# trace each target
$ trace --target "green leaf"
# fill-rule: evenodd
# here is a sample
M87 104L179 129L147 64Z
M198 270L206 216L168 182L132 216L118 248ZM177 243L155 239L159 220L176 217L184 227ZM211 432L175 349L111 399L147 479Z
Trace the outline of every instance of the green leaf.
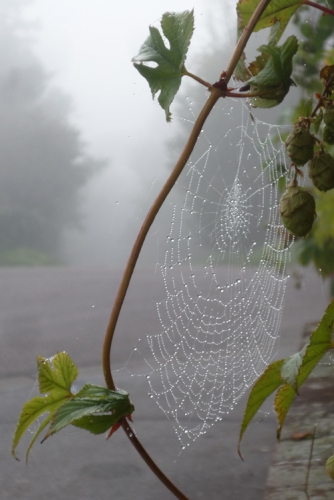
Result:
M105 433L108 430L115 424L115 417L111 414L109 415L93 415L85 416L72 422L72 425L90 432L93 434L97 435Z
M275 47L268 45L261 46L258 50L263 54L269 54L269 58L264 67L257 75L247 81L251 86L250 92L257 92L264 94L259 97L254 97L250 99L252 106L257 107L267 108L275 106L282 102L290 88L290 86L295 84L291 78L292 68L292 57L296 54L298 47L298 42L296 37L293 35L287 39L283 45L279 47Z
M281 369L281 376L284 381L292 387L298 395L298 377L305 353L306 349L306 345L301 351L285 359Z
M317 328L311 335L309 343L301 350L302 361L295 384L298 389L302 385L312 371L329 349L333 348L331 339L333 330L334 318L334 300L327 308L325 314ZM295 396L295 391L292 386L285 384L277 393L274 405L278 418L279 428L278 426L277 437L279 439L284 421L288 411Z
M261 71L262 71L266 64L271 54L266 53L262 53L261 55L256 57L255 61L252 62L248 67L249 76L247 77L255 76ZM275 47L277 40L277 33L281 24L277 21L271 26L270 35L268 41L268 45Z
M238 448L238 452L241 458L240 445L244 433L254 416L267 398L282 384L281 373L281 368L284 362L283 358L282 360L276 361L269 365L265 371L254 384L249 396L244 414L239 436Z
M70 389L78 374L78 369L68 354L63 352L49 359L39 356L37 361L39 388L44 397L36 396L23 405L12 443L12 453L16 459L16 448L23 435L27 430L40 416L47 414L35 433L28 447L26 455L27 460L31 448L42 431L50 424L48 431L42 442L52 434L71 424L89 431L94 434L101 434L109 429L116 430L117 424L121 418L130 416L134 412L134 407L130 402L128 393L122 390L114 391L92 384L86 384L77 394L73 394Z
M110 390L104 387L92 384L86 384L75 396L76 399L91 399L102 400L104 399L115 405L116 408L118 401L127 401L129 396L127 392L120 390L116 391Z
M51 425L45 439L68 425L73 424L97 434L103 432L98 425L102 422L103 427L107 421L111 424L107 429L124 417L132 414L134 408L129 399L128 393L121 391L112 391L99 386L87 385L77 394L73 398L62 405L53 417ZM101 416L108 413L109 418L101 420L86 418L88 416Z
M289 21L298 8L303 4L303 0L271 0L271 1L263 13L254 30L256 32L268 27L272 27L275 23L279 23L279 29L276 28L275 36L275 43L277 43L281 37ZM239 0L237 5L238 27L238 35L240 35L246 26L254 11L259 4L259 0Z
M45 394L49 393L54 395L55 394L69 393L74 380L76 380L78 373L78 369L70 357L66 352L59 352L50 360L39 356L37 360L38 370L38 374L39 390L41 394Z
M182 77L187 73L184 66L190 42L194 29L194 17L193 12L186 11L181 13L165 13L162 18L161 22L161 26L163 34L169 42L170 48L166 47L163 39L158 29L154 27L149 27L150 35L140 49L138 55L133 58L135 68L139 71L142 76L147 79L154 99L156 93L160 91L158 102L165 111L167 121L171 120L170 106L180 86ZM143 64L149 62L157 63L157 67L153 67Z
M41 394L49 394L42 397L38 396L33 398L24 404L19 419L13 438L12 449L12 454L16 459L16 448L23 435L27 430L41 415L48 414L35 433L26 453L26 460L28 460L29 452L37 437L49 422L56 411L60 406L72 396L70 389L78 374L78 370L69 356L65 353L59 353L50 360L39 356L37 360L39 386Z
M66 400L66 398L61 398L57 400L50 396L42 397L36 396L26 403L23 406L15 432L12 445L12 453L15 458L18 458L15 451L18 444L23 435L32 424L42 415L49 412L48 420L50 415L52 416L61 404L62 405ZM36 431L27 451L26 460L28 460L28 455L33 443L45 426L44 427L42 422L37 431Z
M308 99L302 98L299 104L296 108L297 113L298 111L298 116L305 117L309 117L312 115L313 107L313 99L311 98Z
M250 393L247 403L240 431L238 450L240 456L240 444L245 431L254 416L265 400L277 389L274 406L277 414L279 426L277 432L277 438L280 438L281 430L286 416L297 391L317 364L328 350L334 347L332 340L333 327L334 323L334 300L327 308L325 313L317 329L313 332L307 345L298 353L285 359L278 360L270 364L266 370L255 383Z

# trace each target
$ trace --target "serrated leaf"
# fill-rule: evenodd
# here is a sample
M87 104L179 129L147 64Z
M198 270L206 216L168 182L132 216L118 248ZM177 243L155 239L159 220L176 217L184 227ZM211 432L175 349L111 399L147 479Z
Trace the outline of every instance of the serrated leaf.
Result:
M312 115L313 107L313 102L312 98L306 99L302 98L300 104L300 116L306 117L310 117Z
M124 417L130 418L134 408L129 399L128 393L120 390L114 391L92 384L87 384L75 395L70 390L72 385L78 374L77 368L67 353L59 353L49 360L40 356L37 361L39 386L41 392L48 395L34 397L24 404L13 439L12 452L16 459L16 448L23 435L27 430L40 416L47 414L35 433L26 453L27 460L31 448L42 431L50 423L49 429L42 442L50 435L71 424L99 435L109 429L115 430L120 419Z
M266 64L271 54L267 53L262 53L261 55L256 57L255 61L251 62L248 68L249 71L252 76L256 76L260 71L262 71ZM275 47L277 40L277 33L279 29L280 25L279 21L275 21L273 25L271 26L270 35L268 41L268 45L271 46Z
M85 416L80 419L78 419L71 424L74 426L86 430L96 435L102 434L106 432L114 425L115 421L114 417L111 413L110 415L93 415Z
M101 386L96 385L92 384L86 384L75 396L76 399L89 399L93 400L95 399L99 401L106 400L117 407L118 402L127 401L129 396L127 392L121 390L113 391Z
M35 432L32 440L29 445L26 455L26 461L28 461L29 452L36 439L41 432L50 421L53 415L60 406L66 401L69 396L63 396L58 399L55 399L51 396L40 397L38 396L31 399L31 400L24 404L18 422L14 435L12 445L12 453L15 458L17 458L16 452L16 448L23 435L27 430L38 418L48 412L49 414L39 427L37 431Z
M35 433L26 453L26 460L28 460L29 452L37 437L49 422L56 411L67 400L72 397L71 387L78 374L77 368L67 353L62 352L56 354L53 358L49 359L39 356L37 360L39 388L41 394L49 394L42 397L36 396L24 404L19 419L14 435L12 445L12 454L16 459L16 448L25 432L41 415L48 414Z
M279 27L276 31L275 43L277 43L281 37L289 21L298 8L304 3L303 0L271 0L271 1L263 13L255 27L254 31L256 32L262 29L270 27L275 23L279 23ZM259 3L259 0L239 0L237 5L238 27L238 35L240 35L247 24L251 16Z
M45 439L70 424L77 424L77 426L95 433L96 426L98 422L95 418L91 420L83 417L98 415L110 413L110 427L120 420L121 418L132 414L134 408L129 399L128 393L121 391L113 391L97 386L85 386L82 390L70 400L64 403L57 411L52 420L51 425L45 437ZM87 397L87 393L94 393L92 398ZM96 396L100 391L100 397Z
M255 383L249 395L240 430L238 446L238 452L241 457L240 448L240 444L245 431L252 419L264 402L282 383L281 374L281 370L284 360L276 361L269 365L265 371Z
M258 97L254 97L250 99L252 106L257 107L267 108L275 106L283 101L290 88L294 83L291 78L292 68L292 57L296 54L298 47L298 42L296 37L293 35L288 37L284 44L278 47L267 45L260 46L258 50L263 54L268 54L269 58L264 67L257 75L247 81L251 86L250 92L254 92L263 93L263 95Z
M312 334L308 343L300 352L293 356L273 362L268 367L255 383L250 393L245 411L240 431L238 447L238 451L240 456L240 444L245 431L254 416L265 400L277 389L274 405L278 420L277 438L280 438L281 430L287 413L296 394L296 390L302 385L316 365L329 350L334 347L332 339L334 324L334 301L328 306L320 323L317 328Z
M301 351L285 359L282 366L281 371L281 379L291 386L298 395L298 375L299 375L303 360L306 350L306 345Z
M309 343L305 346L301 352L302 357L302 361L296 383L298 389L304 382L315 367L332 346L331 336L332 338L334 319L334 300L328 307L318 327L311 335ZM281 431L288 411L295 396L295 392L291 385L284 385L277 393L274 405L278 420L279 425L277 433L278 440L280 437Z
M38 368L38 372L39 390L41 394L45 394L66 393L70 392L71 387L78 375L78 369L70 357L66 352L58 352L53 358L49 359L38 356L37 362Z
M162 32L169 42L170 48L166 47L163 39L158 29L154 27L149 27L150 35L140 49L138 55L133 58L134 66L148 82L152 93L153 99L160 90L158 102L165 111L167 121L171 120L170 106L180 86L182 77L186 74L184 66L190 42L194 29L194 17L193 12L186 11L181 13L165 13L162 18L161 23ZM145 64L143 64L149 62L157 63L157 67L151 67Z

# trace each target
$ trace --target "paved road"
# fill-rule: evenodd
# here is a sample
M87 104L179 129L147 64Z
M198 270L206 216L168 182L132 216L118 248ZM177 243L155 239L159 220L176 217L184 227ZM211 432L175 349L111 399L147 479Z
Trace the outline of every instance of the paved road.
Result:
M21 406L36 388L36 372L35 361L37 355L51 356L61 349L67 351L81 368L79 384L87 381L103 384L100 363L101 347L110 309L120 278L120 272L113 270L63 268L31 269L0 269L0 393L1 397L0 422L1 441L0 456L0 498L20 500L106 500L117 498L125 500L166 500L174 498L155 478L128 442L120 430L108 441L79 430L66 430L32 450L28 469L23 462L27 439L18 447L22 462L15 462L10 453L11 440ZM139 377L131 377L125 369L116 372L116 385L128 390L135 405L135 428L139 438L164 471L191 500L206 499L258 500L262 498L272 450L275 443L275 416L271 414L251 427L244 440L243 451L245 462L241 462L237 455L236 444L245 400L226 418L179 456L180 446L170 423L146 394L146 386ZM165 296L161 280L145 269L140 269L136 274L118 327L113 361L115 368L122 368L137 339L160 329L155 312L154 301ZM291 279L287 289L282 328L282 341L277 357L291 354L299 348L301 332L305 323L319 320L327 302L327 283L324 288L315 273L303 270L305 277L301 290L296 290Z

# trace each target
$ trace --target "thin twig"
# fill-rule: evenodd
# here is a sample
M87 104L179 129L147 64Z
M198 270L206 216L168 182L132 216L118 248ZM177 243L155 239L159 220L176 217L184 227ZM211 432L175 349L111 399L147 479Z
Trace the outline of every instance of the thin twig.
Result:
M331 87L333 84L334 74L332 74L328 81L325 83L325 87L313 111L312 112L311 117L315 117L317 112L323 105L323 98L327 97Z
M188 500L188 498L170 481L152 459L141 444L135 434L129 426L129 424L124 417L122 420L122 427L131 442L142 458L152 471L159 479L174 495L174 496L180 500Z
M184 68L184 75L190 77L198 82L204 86L209 89L211 89L212 85L204 80L198 76L190 72Z
M138 234L125 269L118 291L111 314L104 341L102 357L102 364L106 384L109 389L115 390L115 386L112 375L110 361L110 355L112 340L118 319L136 263L148 232L158 212L162 205L188 161L207 118L216 103L220 97L224 97L224 93L217 88L212 87L208 98L194 125L188 140L182 153L167 181L150 209ZM228 82L232 75L236 65L245 47L251 33L270 0L260 0L259 4L240 37L229 64L225 73L225 81ZM147 453L138 440L127 423L123 419L122 427L130 440L136 448L140 455L153 472L168 489L180 500L186 500L186 498L166 476L162 472Z
M314 427L311 444L310 450L308 463L306 476L305 483L305 493L308 500L309 500L308 487L310 471L311 467L311 463L314 445L315 437L316 432L317 424L315 424Z
M111 372L110 361L110 352L113 336L122 305L140 252L148 232L160 208L173 187L187 162L200 134L207 117L211 111L214 105L222 95L220 90L213 88L208 99L204 105L194 125L188 140L184 149L170 176L151 207L138 234L125 269L121 283L117 294L106 333L104 342L102 358L103 370L106 383L108 388L115 390L115 388Z

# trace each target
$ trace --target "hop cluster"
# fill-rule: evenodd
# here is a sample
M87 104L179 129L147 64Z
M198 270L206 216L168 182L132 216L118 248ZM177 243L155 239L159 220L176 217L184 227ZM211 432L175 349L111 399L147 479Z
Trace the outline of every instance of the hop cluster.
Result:
M314 154L313 158L309 161L308 166L308 172L309 176L313 183L315 187L321 191L325 192L333 188L334 188L334 158L330 154L323 150L320 150Z
M292 164L296 168L296 172L300 173L298 168L308 163L308 174L314 186L321 191L325 192L334 188L334 158L324 148L324 143L331 145L334 144L334 107L329 106L325 111L323 115L324 126L323 131L323 141L321 141L311 134L309 129L312 119L306 118L300 118L295 125L294 129L287 138L286 143L287 153L291 160ZM316 216L315 207L315 201L311 193L298 186L296 178L294 179L283 195L280 202L280 211L283 223L290 233L296 236L306 236L311 229ZM315 152L314 150L317 143L319 144L319 150Z
M293 164L297 166L302 166L314 156L315 137L309 133L309 129L306 125L302 124L296 126L294 130L288 137L286 141L287 152Z
M316 214L314 197L306 190L298 186L294 181L292 184L288 186L280 201L280 212L284 226L289 230L289 232L295 236L301 237L306 235L311 230Z

